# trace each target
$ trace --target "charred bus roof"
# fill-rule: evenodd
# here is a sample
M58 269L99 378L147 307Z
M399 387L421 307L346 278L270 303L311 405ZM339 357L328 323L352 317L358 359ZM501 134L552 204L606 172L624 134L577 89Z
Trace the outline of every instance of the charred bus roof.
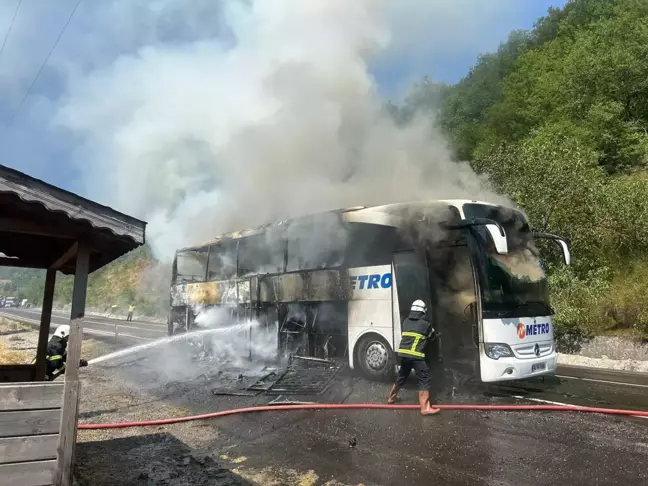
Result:
M285 227L292 224L318 217L324 217L328 215L341 215L344 221L349 222L376 224L399 227L416 215L428 214L453 208L455 208L463 218L462 206L467 203L494 206L498 205L484 201L457 199L450 199L446 200L435 200L403 202L377 206L357 206L334 210L319 212L266 224L251 228L219 235L212 239L201 244L188 246L178 249L175 253L201 249L228 241L237 240L261 234L271 229Z

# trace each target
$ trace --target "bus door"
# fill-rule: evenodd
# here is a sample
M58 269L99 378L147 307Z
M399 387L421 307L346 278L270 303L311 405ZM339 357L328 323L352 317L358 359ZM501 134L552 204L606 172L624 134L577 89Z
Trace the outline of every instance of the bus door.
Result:
M412 250L393 253L393 278L392 293L394 328L393 342L395 352L400 342L401 323L409 314L412 303L417 300L423 300L428 308L428 319L436 329L435 314L432 304L426 259L423 253ZM426 350L428 362L435 353L431 353Z
M475 275L468 247L464 244L455 246L442 246L430 248L427 257L431 292L432 308L437 336L437 349L447 378L452 380L455 387L468 380L479 376L479 320L476 306Z

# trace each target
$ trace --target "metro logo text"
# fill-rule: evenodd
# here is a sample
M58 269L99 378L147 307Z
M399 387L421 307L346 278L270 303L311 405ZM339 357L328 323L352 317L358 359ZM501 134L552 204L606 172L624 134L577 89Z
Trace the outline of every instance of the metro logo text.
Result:
M518 336L522 339L526 336L539 335L550 334L550 323L530 324L524 325L520 323L518 326Z
M378 288L389 289L392 285L392 277L391 273L386 273L384 274L374 274L355 276L350 276L350 281L352 289L358 289L362 290L367 289L380 289Z

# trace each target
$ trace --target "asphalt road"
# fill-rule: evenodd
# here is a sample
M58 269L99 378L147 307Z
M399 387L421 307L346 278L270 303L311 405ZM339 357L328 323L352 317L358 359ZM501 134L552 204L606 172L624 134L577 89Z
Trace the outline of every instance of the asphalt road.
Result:
M326 484L403 485L407 484L482 485L648 485L648 420L634 417L618 417L570 412L491 412L445 411L434 417L423 417L412 411L298 411L283 413L246 414L202 422L205 427L214 427L216 438L209 450L247 458L244 466L255 468L289 468L299 471L314 471L322 481L338 481ZM481 385L437 393L433 400L438 403L490 403L495 404L548 403L648 410L648 385L644 375L569 367L559 369L559 376L501 385ZM219 386L219 374L210 368L208 375L194 362L183 363L177 353L171 361L163 349L159 356L88 370L103 387L112 382L135 389L145 389L160 400L196 413L266 404L275 397L214 396L210 391ZM384 403L390 384L372 382L347 374L341 374L323 395L285 396L286 399L335 403ZM84 331L97 337L114 335L114 326L118 326L121 338L137 345L167 334L163 324L88 316ZM99 442L102 457L110 464L120 463L124 457L140 457L141 443L117 440ZM38 324L39 312L26 309L1 309L0 313ZM417 403L413 380L401 394L401 403ZM124 481L114 484L133 484L140 473L134 464L124 474ZM65 314L57 313L53 318L54 325L67 322ZM220 483L206 476L204 484L240 484L234 482ZM105 421L98 410L91 421Z
M569 413L525 413L446 411L434 417L422 417L414 412L363 411L359 412L304 412L227 418L219 423L219 430L229 433L237 454L249 458L246 465L259 467L287 463L297 470L314 470L320 478L333 479L348 484L381 485L542 485L553 484L576 485L648 485L648 421ZM348 402L382 402L388 391L388 386L379 387L356 381ZM510 397L487 398L475 392L438 401L461 403L525 403ZM406 403L416 403L415 390L410 390L402 395ZM358 445L349 448L349 441L353 441ZM644 409L648 407L644 396Z
M325 411L321 410L247 414L199 422L199 428L213 430L214 442L204 450L217 458L226 453L232 458L243 457L245 468L279 471L289 469L302 472L313 471L319 479L316 485L474 485L503 486L560 484L573 486L612 485L648 485L648 419L572 412L503 412L443 411L434 417L421 417L416 411ZM648 410L648 389L638 386L553 378L509 386L465 386L456 391L435 393L434 403L477 404L530 404L547 402ZM188 415L266 404L277 397L261 395L255 397L213 396L210 390L221 385L222 377L212 369L211 380L195 367L183 366L183 370L194 372L195 378L184 378L170 387L163 377L168 370L174 376L179 364L174 362L173 370L160 369L160 360L150 359L154 366L144 360L103 370L137 389L156 386L150 393L186 411ZM384 403L390 384L372 382L344 373L322 395L284 395L282 399L331 403ZM81 454L101 454L106 463L113 464L124 458L138 457L142 450L141 442L117 439L92 445ZM187 484L239 485L247 482L210 480L206 469ZM414 377L401 394L401 403L417 403ZM133 461L121 484L135 484L141 464ZM88 419L95 423L118 419L115 415L103 417L99 414ZM149 429L142 429L141 434L153 434ZM167 454L163 446L156 454ZM103 376L96 379L106 387ZM287 481L273 484L298 484ZM90 448L101 445L100 452ZM155 455L157 461L167 460Z
M120 340L134 343L142 343L167 336L167 324L139 321L127 321L123 319L116 319L86 315L84 322L84 333L94 337L114 337L117 330ZM40 325L40 309L36 310L17 308L0 308L0 315L16 319L31 324ZM53 311L50 333L53 333L58 325L69 323L69 314L58 311Z

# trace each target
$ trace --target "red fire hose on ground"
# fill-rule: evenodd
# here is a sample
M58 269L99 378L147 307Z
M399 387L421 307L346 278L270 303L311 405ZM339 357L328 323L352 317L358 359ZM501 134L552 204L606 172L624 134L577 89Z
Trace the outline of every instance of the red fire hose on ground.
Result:
M362 404L301 404L297 405L274 405L251 407L221 411L199 415L146 421L98 424L79 424L77 429L91 430L165 425L199 420L203 420L239 414L262 412L302 410L354 410L377 409L400 410L420 410L419 405ZM577 406L554 405L450 405L431 405L435 408L447 410L498 411L563 411L597 413L613 415L618 415L648 417L648 411L638 411Z

